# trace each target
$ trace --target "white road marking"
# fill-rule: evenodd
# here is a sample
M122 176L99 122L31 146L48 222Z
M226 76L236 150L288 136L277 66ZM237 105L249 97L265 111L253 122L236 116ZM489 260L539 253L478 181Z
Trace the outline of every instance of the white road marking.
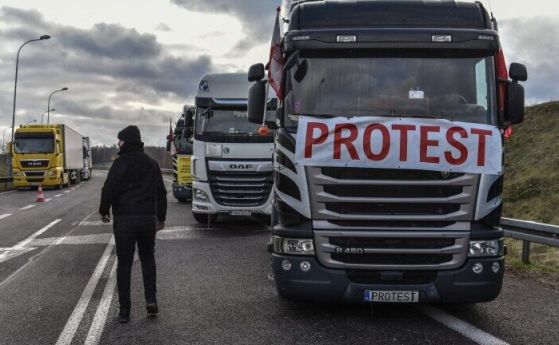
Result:
M0 255L0 263L6 261L14 256L14 254L21 255L21 251L28 252L34 248L27 248L30 243L37 237L42 234L61 221L61 219L57 219L50 223L33 234L13 247L8 249L1 254Z
M21 209L19 210L27 210L32 208L36 206L37 205L28 205L24 207L19 208Z
M0 220L4 219L12 215L13 214L4 214L0 215Z
M57 198L62 196L65 194L58 194L53 197Z
M423 313L433 319L441 323L447 327L457 332L481 345L509 345L509 343L497 338L490 334L441 310L427 305L419 305L417 308Z
M86 338L84 344L85 345L96 345L98 344L104 328L108 315L109 310L111 305L114 294L116 283L116 276L117 260L115 260L112 268L100 302L97 310Z
M45 198L45 202L48 202L52 200L51 198L47 198L46 200Z
M69 345L72 341L80 323L83 318L84 314L93 294L99 280L112 253L114 245L108 243L96 267L81 296L72 313L58 339L55 345Z
M72 187L71 190L75 190L75 187Z
M99 220L97 221L83 221L79 223L79 226L107 226L112 225L112 222L108 223L104 223L103 221Z
M71 190L68 190L63 192L66 193L64 194L69 193L71 192Z

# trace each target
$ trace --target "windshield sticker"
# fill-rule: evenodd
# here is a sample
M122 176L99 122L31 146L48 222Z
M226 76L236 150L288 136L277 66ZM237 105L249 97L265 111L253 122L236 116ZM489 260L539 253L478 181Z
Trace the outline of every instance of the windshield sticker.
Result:
M422 91L418 89L414 90L413 89L409 91L409 99L423 99L425 98L424 91Z
M336 117L327 119L305 116L301 116L298 125L296 152L296 163L302 165L321 166L379 168L388 169L411 169L500 175L502 171L502 140L500 132L495 126L437 119L370 117Z

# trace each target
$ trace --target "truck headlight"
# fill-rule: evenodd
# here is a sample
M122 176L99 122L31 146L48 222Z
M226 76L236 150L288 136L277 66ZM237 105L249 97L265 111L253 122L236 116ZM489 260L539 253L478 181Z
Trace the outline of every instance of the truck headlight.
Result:
M14 171L14 177L25 177L25 173L21 171Z
M199 189L194 189L194 198L197 200L205 202L209 201L209 197L208 197L207 193Z
M314 243L312 239L301 239L285 238L274 236L273 241L274 253L293 255L314 255Z
M222 157L223 151L222 144L211 143L207 143L206 146L206 152L205 152L207 157Z
M53 178L57 177L58 176L58 172L55 170L50 171L48 173L48 177Z
M497 240L482 240L470 241L469 252L469 257L489 257L502 256L504 253L504 244L502 238Z

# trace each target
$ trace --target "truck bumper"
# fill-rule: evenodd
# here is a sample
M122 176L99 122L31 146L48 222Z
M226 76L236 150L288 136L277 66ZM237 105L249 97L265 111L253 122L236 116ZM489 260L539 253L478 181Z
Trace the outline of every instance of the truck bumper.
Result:
M337 269L330 269L323 266L313 257L291 256L272 254L272 265L276 286L279 293L290 297L323 302L335 302L364 303L365 290L382 291L392 290L403 291L419 291L419 303L455 303L486 302L495 299L501 291L504 273L504 257L490 258L469 258L462 267L455 270L432 272L416 272L412 284L405 281L395 282L378 282L381 273L395 273L391 272L368 271L362 270L349 271ZM303 272L300 267L302 261L310 263L311 269L307 272ZM477 274L472 271L475 263L482 263L483 271ZM283 260L288 260L291 265L291 269L287 271L282 268ZM493 273L492 266L495 262L499 263L500 268L497 273ZM421 273L425 276L421 282Z
M221 205L214 200L208 183L195 181L193 184L193 189L199 189L206 193L209 199L208 201L202 201L193 197L192 206L192 210L194 213L211 214L218 214L229 215L233 211L249 211L253 214L260 214L269 215L271 214L272 194L271 192L266 203L260 206L252 207L233 207Z

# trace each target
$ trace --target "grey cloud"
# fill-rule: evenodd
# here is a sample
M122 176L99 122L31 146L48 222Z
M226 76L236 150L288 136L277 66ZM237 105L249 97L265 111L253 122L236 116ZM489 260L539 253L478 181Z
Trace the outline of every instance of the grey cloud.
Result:
M159 23L155 29L155 30L164 32L168 32L172 31L170 27L166 24L164 23Z
M127 124L134 123L146 128L146 144L163 146L170 115L180 112L183 103L191 102L201 76L213 68L210 56L192 54L197 50L187 49L178 57L171 56L168 50L176 50L158 42L155 36L142 34L133 29L111 24L100 23L88 30L47 22L38 12L2 7L0 11L0 21L5 24L0 30L0 35L3 39L2 45L9 48L0 50L0 126L10 126L11 121L15 52L23 41L44 34L51 34L53 39L28 45L22 52L20 62L16 124L39 119L47 107L47 98L51 91L66 85L71 89L67 92L56 94L51 103L58 110L51 116L51 121L64 121L86 135L90 135L95 142L110 144L114 142L114 131ZM177 104L168 110L155 110L150 107L162 108L166 104ZM143 109L138 103L150 105Z
M559 36L559 23L551 17L538 17L536 18L513 19L500 22L500 33L504 51L508 62L519 62L526 65L529 73L529 79L525 84L527 102L536 103L559 99L559 74L556 73L556 62L559 55L559 47L556 43Z
M140 34L134 29L127 29L119 25L99 23L95 25L92 30L81 30L64 28L56 31L56 36L63 45L70 46L85 53L96 56L136 59L157 56L161 53L161 46L153 35L145 34Z
M186 9L194 11L210 13L223 13L232 15L239 18L247 35L246 40L251 42L252 46L263 43L270 39L273 26L273 20L276 15L276 9L280 4L280 0L181 0L171 0L171 2ZM243 42L242 46L248 45Z

